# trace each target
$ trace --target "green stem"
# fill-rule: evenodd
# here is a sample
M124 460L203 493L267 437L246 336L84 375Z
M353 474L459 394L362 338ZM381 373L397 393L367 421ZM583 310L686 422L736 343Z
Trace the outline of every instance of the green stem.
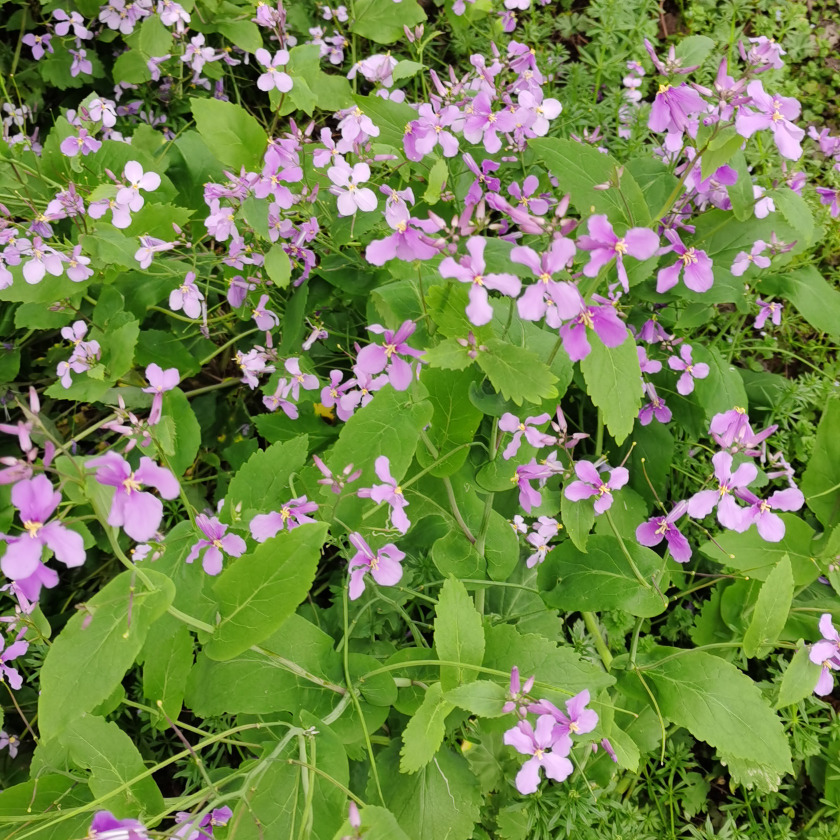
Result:
M606 670L609 671L613 660L613 657L606 644L600 632L595 614L588 611L581 612L586 627L593 639L596 648L601 658Z
M635 576L641 585L647 589L652 589L651 585L644 577L636 565L625 544L611 516L609 509L605 513L607 520L620 545L622 552L627 560Z

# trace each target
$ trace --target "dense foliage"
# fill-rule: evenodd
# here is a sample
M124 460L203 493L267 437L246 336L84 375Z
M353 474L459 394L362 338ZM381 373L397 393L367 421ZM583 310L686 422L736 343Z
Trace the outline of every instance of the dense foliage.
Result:
M838 398L840 139L830 128L838 73L823 49L838 23L820 3L689 0L670 9L653 0L575 2L356 0L345 6L152 0L6 3L0 59L4 142L0 143L0 379L5 422L0 423L2 771L0 838L412 838L838 838L840 737L833 691L840 655L840 402Z

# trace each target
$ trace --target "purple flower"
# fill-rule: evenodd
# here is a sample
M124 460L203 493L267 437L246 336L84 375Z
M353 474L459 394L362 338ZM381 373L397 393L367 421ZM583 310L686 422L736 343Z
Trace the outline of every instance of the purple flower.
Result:
M101 142L94 137L84 128L80 128L78 136L70 135L62 141L59 147L62 154L68 157L73 157L80 153L84 156L97 151L101 148Z
M352 379L342 383L343 373L337 370L333 370L330 374L330 384L323 387L320 396L320 403L329 409L335 407L337 416L343 421L346 421L353 413L352 407L347 408L342 406L340 402L345 393L355 383Z
M427 234L439 229L431 220L425 221L411 218L406 222L400 221L391 226L395 232L383 239L371 241L366 247L365 256L366 260L373 265L380 266L395 258L408 262L416 260L427 260L437 255L439 251L434 242Z
M513 274L485 274L486 266L484 255L486 241L483 237L473 236L468 239L466 245L470 255L462 257L457 263L453 257L447 257L440 263L439 270L442 277L456 279L461 282L470 284L469 293L470 301L466 308L466 314L473 325L479 326L489 323L493 316L493 311L488 299L487 289L493 289L515 298L520 293L521 281Z
M436 112L430 103L422 103L418 110L419 118L409 123L406 128L403 138L403 142L406 155L410 160L419 161L433 150L436 145L440 145L445 157L453 157L458 151L458 139L447 128L451 127L459 115L458 107L448 105Z
M353 471L353 463L348 464L342 471L341 475L334 475L324 463L317 455L313 455L312 458L320 472L326 477L322 479L319 479L317 483L330 487L331 491L336 495L340 495L346 485L358 479L362 475L362 470Z
M180 381L179 371L175 368L163 370L155 362L146 367L146 377L150 384L149 387L142 389L144 393L154 394L152 406L148 420L149 425L155 425L160 421L162 409L163 394L177 387Z
M87 54L86 50L82 49L75 50L68 47L68 51L73 58L70 69L70 73L71 77L75 77L81 74L92 74L93 69L91 61L87 58Z
M598 723L598 714L586 707L590 701L590 694L589 690L584 690L565 702L568 715L564 713L551 703L544 699L528 706L528 711L534 714L552 716L556 724L553 733L554 737L559 739L565 736L586 734L594 730Z
M14 735L10 735L4 731L0 730L0 749L8 748L10 758L13 759L17 756L20 739Z
M358 106L339 113L343 115L337 127L341 134L343 140L349 143L355 142L362 144L368 138L376 137L380 134L380 130L360 108Z
M708 104L697 91L686 83L682 83L676 87L666 83L660 85L651 108L648 124L648 128L655 132L681 133L689 127L691 119L706 110Z
M736 489L744 488L757 478L757 467L752 463L743 463L733 473L731 469L733 458L729 452L718 452L713 457L714 474L718 482L718 489L698 492L688 500L688 513L692 518L703 519L717 506L717 519L723 527L740 532L746 530L752 521L746 514L747 512L736 503L733 493Z
M554 239L546 252L539 256L531 247L517 246L511 250L510 259L514 262L527 266L538 277L538 282L528 287L516 303L520 317L527 320L537 321L544 317L548 326L557 329L563 320L573 318L580 314L584 306L583 300L576 286L570 282L553 280L552 275L565 269L574 256L576 248L572 240L559 236Z
M765 92L761 80L753 80L746 87L752 104L760 110L754 111L742 106L735 120L735 126L737 133L748 139L757 131L769 128L773 132L774 140L781 155L792 160L798 160L802 154L801 142L805 135L804 130L790 122L799 117L801 110L799 102L792 97L772 96Z
M262 330L269 331L273 328L279 326L279 318L276 313L266 307L266 304L270 301L269 295L265 294L261 296L259 301L252 313L253 318L258 328Z
M661 269L658 273L656 292L661 293L667 291L677 284L681 273L687 288L697 292L705 292L713 285L712 262L704 251L697 251L693 246L686 248L675 230L665 230L664 235L671 243L673 252L677 254L679 258L672 266Z
M612 305L607 305L596 305L584 307L580 314L570 322L564 323L559 332L563 342L563 346L572 361L581 361L592 351L587 335L588 331L593 329L606 347L617 347L623 343L627 335L627 328Z
M150 840L147 830L139 821L132 819L117 819L110 811L100 811L95 814L90 827L89 837L98 840Z
M516 125L516 118L510 111L504 110L493 112L489 93L482 91L476 95L472 101L466 105L464 111L465 119L463 129L463 137L471 143L483 142L485 150L490 154L494 154L502 148L502 142L498 135L499 132L506 133L512 131Z
M293 385L284 378L280 378L277 383L274 395L265 395L262 399L264 405L268 411L273 412L281 408L289 418L294 420L298 418L299 413L296 405L286 399Z
M95 274L88 266L92 259L81 254L81 245L75 245L70 255L61 255L67 265L66 274L69 279L74 282L82 282Z
M50 43L52 37L48 32L41 35L36 35L33 33L29 33L23 37L22 42L32 49L33 58L38 61L44 56L45 52L54 53L54 49Z
M766 302L758 298L756 302L759 307L759 313L754 322L754 329L762 329L769 317L774 325L779 326L781 322L781 317L784 304L773 301Z
M7 663L23 655L28 651L29 643L23 640L18 640L13 643L7 648L5 648L5 639L0 633L0 682L4 682L4 678L8 680L10 687L15 690L20 689L22 682L22 678L18 671L14 668L10 667Z
M226 825L233 813L229 807L226 806L212 810L199 821L187 812L176 812L175 821L183 825L172 835L173 840L177 838L181 840L213 840L213 827ZM104 836L101 840L107 840Z
M155 253L171 250L176 247L176 243L172 242L168 242L151 236L140 236L139 239L141 247L135 252L134 258L139 262L139 267L142 269L148 268L152 263Z
M816 191L820 198L821 205L829 206L830 210L830 214L832 218L837 218L840 214L840 190L836 190L817 186Z
M536 791L540 782L540 769L544 770L546 777L559 782L565 780L573 771L573 765L567 757L571 750L571 740L568 735L555 738L553 734L555 727L555 719L550 715L543 715L538 718L535 730L527 720L519 721L516 726L504 733L504 743L515 748L520 754L533 756L521 768L516 777L516 787L521 794L529 794Z
M186 275L183 283L170 293L169 306L172 311L183 310L186 316L197 320L201 315L201 303L204 299L204 296L195 283L196 274L190 270Z
M682 563L687 562L691 557L692 553L688 541L678 529L674 523L687 512L688 506L687 501L679 501L667 516L655 516L638 526L636 530L636 539L642 545L650 547L658 545L664 538L675 561Z
M66 36L72 27L75 38L82 40L86 40L93 37L93 33L86 28L83 17L79 13L75 11L68 13L61 9L55 9L53 12L53 17L60 22L55 27L55 34L61 37Z
M805 501L804 496L798 488L790 487L783 490L773 492L767 500L761 499L748 490L741 488L735 490L735 495L740 499L748 504L744 514L744 530L754 523L762 539L771 542L779 542L785 537L785 525L783 520L770 510L796 511L800 509Z
M196 519L196 524L204 536L193 545L185 559L186 563L192 563L204 549L202 565L205 572L210 575L216 575L221 572L223 563L223 554L227 554L233 557L240 557L246 551L246 543L240 536L233 534L226 534L228 526L221 523L216 516L210 517L204 514L197 514Z
M244 384L248 384L252 391L259 383L258 376L262 374L273 373L275 370L274 366L268 364L268 358L266 352L258 347L253 347L247 354L237 350L235 356L238 365L243 374L241 380Z
M629 291L629 283L623 260L625 254L640 260L646 260L654 256L659 246L659 238L655 232L647 228L631 228L621 238L616 235L605 214L592 215L588 220L589 235L583 235L577 239L578 248L591 251L590 259L582 271L586 277L596 277L602 267L615 258L617 262L618 277L625 291Z
M180 493L178 481L169 470L158 465L148 457L142 457L138 468L134 472L126 460L115 452L109 452L88 462L88 466L97 468L96 481L101 484L114 487L115 491L107 522L114 527L122 526L130 537L139 542L146 542L158 531L163 515L163 506L159 499L143 489L144 484L156 488L164 499L174 499Z
M279 511L266 514L259 514L252 519L249 526L251 535L256 541L261 543L273 537L285 528L290 531L303 524L316 522L308 514L316 511L318 507L317 503L308 501L307 496L305 495L292 499L281 506Z
M338 163L328 169L328 176L333 185L328 190L337 197L337 203L339 216L346 216L355 215L357 208L367 213L375 210L377 206L377 199L375 193L369 188L359 187L360 184L370 179L370 167L365 163L357 163L351 168L347 163Z
M830 613L825 613L820 617L819 628L823 638L812 646L809 655L810 661L823 667L814 690L817 695L824 696L830 693L833 687L832 670L840 670L840 637L832 622L832 617Z
M771 260L767 257L762 255L768 244L762 240L757 240L753 245L749 254L742 251L737 254L730 269L733 276L740 276L744 274L750 264L754 264L760 268L765 268L771 266Z
M374 553L361 534L354 532L349 535L349 539L356 551L349 563L350 580L349 587L349 600L355 600L361 595L365 588L365 575L369 573L379 585L390 586L396 585L401 579L403 572L400 564L406 555L392 543L387 544Z
M570 501L581 501L595 496L594 509L596 514L600 514L609 509L613 502L612 491L619 489L625 485L629 479L629 473L625 467L616 467L611 470L605 465L602 469L609 472L608 482L604 482L596 465L586 460L582 460L575 463L575 473L578 479L567 485L563 493Z
M384 345L369 344L358 353L355 369L371 376L386 371L389 380L395 390L404 391L409 387L412 379L412 365L399 355L404 355L417 358L423 355L424 351L412 348L405 342L416 330L416 322L407 320L394 332L376 324L367 327L368 331L378 334L384 334Z
M644 389L650 401L641 408L638 415L638 419L643 426L649 425L654 417L661 423L667 423L671 421L672 413L663 400L659 398L653 383L645 383Z
M531 486L530 482L537 480L540 487L544 486L550 477L563 472L563 468L557 464L556 453L553 453L541 463L533 459L529 464L518 466L510 482L519 488L519 505L527 512L541 504L542 500L541 494Z
M554 547L548 544L550 538L540 529L527 534L526 541L536 550L526 559L526 568L532 568L538 564L543 563L547 555Z
M378 504L385 502L390 506L390 520L392 525L404 535L411 525L403 509L409 505L403 494L402 489L390 473L390 465L388 457L383 455L376 458L374 466L376 475L384 483L374 485L369 488L363 488L356 492L360 498L369 498Z
M755 456L759 454L759 450L755 448L773 433L778 428L775 424L759 433L753 432L745 409L736 407L734 409L715 415L710 424L710 435L721 448L736 452L742 450L748 455Z
M290 382L290 392L293 399L298 401L301 387L305 390L313 390L317 389L319 384L316 376L312 374L304 374L300 368L298 358L288 358L284 364L285 370L291 375Z
M510 413L504 413L500 419L498 428L505 432L512 433L513 437L502 454L503 459L507 460L514 456L519 450L523 434L529 444L538 449L554 442L554 437L538 430L535 426L544 424L550 420L550 415L546 413L536 416L529 417L523 422L517 417Z
M59 277L63 272L63 262L60 254L51 247L44 244L40 236L34 236L31 243L24 239L19 240L19 252L32 258L24 264L22 271L23 276L27 283L32 285L40 283L46 273Z
M17 508L26 534L15 538L7 538L7 547L0 563L3 573L11 580L27 579L39 569L44 548L51 550L59 561L72 568L82 565L86 561L82 535L69 529L58 521L48 522L61 500L61 494L55 490L49 479L42 474L33 478L19 481L13 486L11 493L12 504Z
M284 49L279 50L274 57L264 48L259 48L254 54L257 61L264 67L266 72L259 76L257 83L259 89L266 92L275 89L283 93L290 91L294 85L291 75L277 69L288 64L290 57L289 52Z
M535 681L535 676L531 676L525 681L524 685L521 684L519 670L517 666L513 666L511 670L509 693L509 698L502 708L502 713L508 713L516 711L524 719L526 712L525 704L529 701L528 695L532 688Z
M671 369L677 371L683 371L677 383L677 392L684 396L694 392L694 379L705 379L709 374L709 366L704 363L694 363L692 359L692 349L690 345L683 344L680 348L680 357L674 356L669 357L668 364Z
M496 193L500 189L501 183L498 178L490 177L489 173L499 169L500 164L492 160L487 159L483 160L480 168L469 153L464 153L462 158L468 169L472 172L476 179L470 187L464 201L467 206L478 204L483 196L485 187L491 193Z
M136 161L128 161L125 166L123 174L129 185L121 187L117 194L116 199L119 204L129 207L131 211L136 212L144 206L144 199L139 191L154 191L161 185L161 176L154 172L145 173L141 165Z

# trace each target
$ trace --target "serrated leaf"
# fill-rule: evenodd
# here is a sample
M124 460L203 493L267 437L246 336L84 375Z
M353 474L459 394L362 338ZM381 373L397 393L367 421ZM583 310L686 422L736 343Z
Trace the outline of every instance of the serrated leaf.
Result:
M256 119L241 107L233 103L208 98L204 99L192 98L190 104L198 131L207 146L219 161L237 173L243 165L247 170L259 170L268 141L267 135Z
M434 625L435 650L441 660L478 666L482 664L485 642L481 618L463 584L453 577L449 577L444 583L439 596ZM476 679L478 674L472 669L453 666L441 666L441 688L445 691Z
M445 700L452 704L468 711L472 714L480 717L491 718L500 717L503 713L502 708L508 698L508 694L505 688L498 684L487 680L476 680L476 681L464 684L447 692L444 696Z
M443 699L441 684L435 683L426 691L423 701L404 729L402 736L403 744L401 751L400 772L411 774L415 773L430 762L441 746L445 733L445 719L454 707L451 703Z
M474 360L468 355L469 349L461 345L454 339L448 337L435 346L426 350L423 358L430 369L457 370L463 370L474 365Z
M328 527L327 523L318 522L301 525L288 532L284 531L263 543L253 552L243 556L221 574L213 588L219 603L220 619L211 638L204 647L204 651L211 659L226 660L238 655L264 640L279 628L305 598L314 579Z
M493 386L505 399L514 401L518 406L527 401L538 405L545 399L554 399L558 393L554 385L558 379L537 355L528 350L497 339L488 339L486 352L479 353L477 360L479 365L488 377Z
M361 824L358 830L366 840L411 840L406 833L401 829L392 813L384 807L369 805L360 810L360 816ZM334 840L340 840L347 836L351 836L357 829L350 825L349 818L337 831Z
M54 738L69 722L90 711L108 697L134 662L144 643L149 629L173 601L175 590L172 581L165 575L146 569L143 574L150 580L151 589L134 573L125 571L112 580L87 602L84 609L73 616L50 647L41 669L38 721L42 738Z
M621 443L632 432L642 400L641 373L635 342L630 334L619 347L607 348L596 334L590 340L591 351L580 363L588 394L594 405L601 410L605 424L617 443Z
M749 657L763 658L771 652L774 644L778 639L785 625L789 614L794 592L794 581L790 561L787 555L783 557L770 573L761 587L751 621L744 636L744 653Z

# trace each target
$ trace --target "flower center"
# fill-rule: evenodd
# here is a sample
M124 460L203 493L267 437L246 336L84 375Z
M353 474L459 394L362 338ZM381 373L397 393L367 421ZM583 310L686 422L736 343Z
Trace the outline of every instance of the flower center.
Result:
M130 495L132 491L140 492L143 486L135 479L133 471L131 475L122 482L127 494Z
M622 255L627 253L627 245L624 239L619 239L614 246L615 253L618 255Z
M220 539L217 538L212 541L212 545L218 549L221 550L224 548Z
M695 253L695 249L691 246L680 258L684 265L685 266L698 262L698 259Z
M668 529L668 523L663 520L663 521L656 530L655 533L657 535L663 535L667 533Z
M579 733L580 729L579 725L577 721L572 721L569 725L569 731L573 733Z
M36 521L32 520L28 520L23 523L24 528L29 534L30 538L34 539L36 536L39 530L43 527L43 523Z
M473 276L473 283L479 286L483 286L484 284L484 279L482 275L478 274Z

